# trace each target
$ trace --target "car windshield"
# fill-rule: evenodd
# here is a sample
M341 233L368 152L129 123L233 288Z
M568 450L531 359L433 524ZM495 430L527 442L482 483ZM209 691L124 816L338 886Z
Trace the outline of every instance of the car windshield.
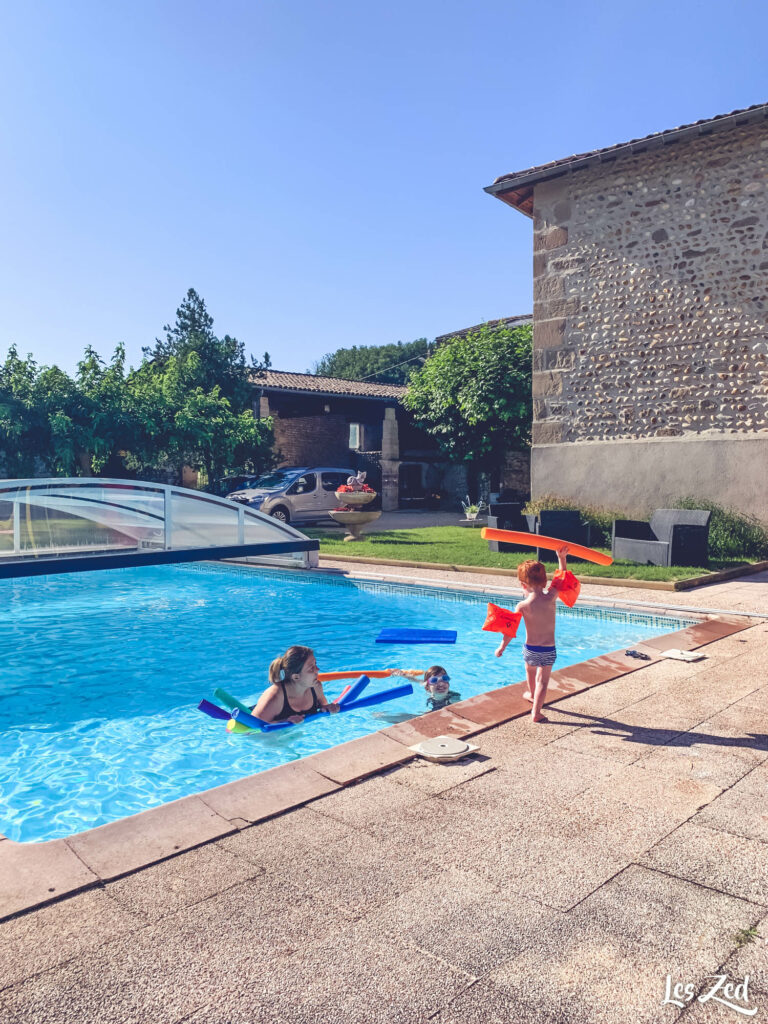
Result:
M276 489L284 486L290 481L298 475L296 470L287 471L277 470L259 477L251 479L245 482L243 488L255 488Z

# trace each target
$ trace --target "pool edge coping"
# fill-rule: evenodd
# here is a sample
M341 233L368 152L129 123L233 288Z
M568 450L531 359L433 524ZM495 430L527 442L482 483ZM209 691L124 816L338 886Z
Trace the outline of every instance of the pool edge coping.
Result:
M472 736L530 713L530 703L522 699L522 683L518 682L481 694L294 761L184 797L67 837L38 843L16 842L0 834L0 891L11 895L0 900L0 923L138 871L297 808L418 756L410 747L436 735ZM692 651L756 624L739 614L707 616L704 612L697 623L647 640L635 647L650 660L631 659L622 651L613 651L553 672L546 705L662 661L661 651L673 647Z

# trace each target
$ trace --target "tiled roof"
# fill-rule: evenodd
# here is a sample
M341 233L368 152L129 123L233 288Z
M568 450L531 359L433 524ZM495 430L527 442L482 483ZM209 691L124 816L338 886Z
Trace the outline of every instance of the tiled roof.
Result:
M345 379L273 370L268 370L253 381L255 385L286 392L305 393L384 399L400 399L407 390L405 386L390 384L380 384L367 381L355 381Z
M532 314L525 314L484 322L484 323L460 329L456 331L436 337L434 341L435 345L442 343L453 337L458 337L478 331L482 327L494 328L499 327L512 328L532 323L533 319Z
M612 161L621 155L647 152L680 142L768 119L768 103L763 103L649 135L641 138L580 154L574 155L521 171L499 176L485 191L496 196L514 207L531 216L534 185L542 181L601 163Z

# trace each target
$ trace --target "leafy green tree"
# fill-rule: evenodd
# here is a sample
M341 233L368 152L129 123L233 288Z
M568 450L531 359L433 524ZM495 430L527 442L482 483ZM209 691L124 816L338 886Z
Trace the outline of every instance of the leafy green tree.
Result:
M0 458L3 474L9 477L25 477L34 475L41 465L45 465L50 448L49 443L50 432L45 410L39 405L37 385L39 368L30 354L25 360L20 358L15 347L11 345L5 361L0 369Z
M201 358L195 350L189 350L185 356L171 355L162 367L146 361L134 376L132 382L137 417L143 427L144 442L136 445L129 455L128 463L143 474L167 465L186 465L205 471L209 488L215 491L222 477L235 470L257 473L272 465L272 421L255 419L250 406L237 410L217 385L208 390L198 386L190 388L189 381L198 377Z
M532 407L531 392L532 328L527 325L513 329L481 327L478 331L449 339L437 349L422 368L411 376L404 402L419 426L435 438L441 449L453 460L475 463L482 470L490 469L499 462L506 450L529 446Z
M272 464L272 422L256 420L252 413L252 382L270 362L266 353L262 363L246 362L243 345L230 337L216 338L204 302L192 288L177 311L176 323L136 369L126 372L124 346L118 346L110 363L103 362L95 350L88 346L73 378L57 367L40 367L31 356L21 359L13 346L0 370L0 472L8 476L57 475L131 475L149 479L162 479L179 474L184 464L205 470L212 489L226 472L258 472Z
M426 338L421 338L409 343L398 343L375 346L354 346L350 348L343 348L326 355L314 365L312 372L318 375L354 380L368 379L375 383L405 384L414 370L422 365L428 354L429 345Z

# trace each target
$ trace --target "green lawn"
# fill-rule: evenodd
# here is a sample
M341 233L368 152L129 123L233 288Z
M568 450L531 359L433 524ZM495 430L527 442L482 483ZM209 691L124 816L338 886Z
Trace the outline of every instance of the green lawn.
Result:
M445 526L366 533L360 542L343 542L343 532L314 529L302 531L320 540L320 553L330 555L350 555L377 558L388 561L417 561L443 564L514 569L521 561L535 556L535 550L517 553L502 553L490 552L487 541L482 540L479 529ZM616 562L611 567L576 561L571 564L578 575L648 580L675 581L699 576L711 571L729 568L748 563L741 561L715 561L704 567L667 567L643 566L626 562ZM547 556L552 558L552 567L556 565L555 554L547 552Z

